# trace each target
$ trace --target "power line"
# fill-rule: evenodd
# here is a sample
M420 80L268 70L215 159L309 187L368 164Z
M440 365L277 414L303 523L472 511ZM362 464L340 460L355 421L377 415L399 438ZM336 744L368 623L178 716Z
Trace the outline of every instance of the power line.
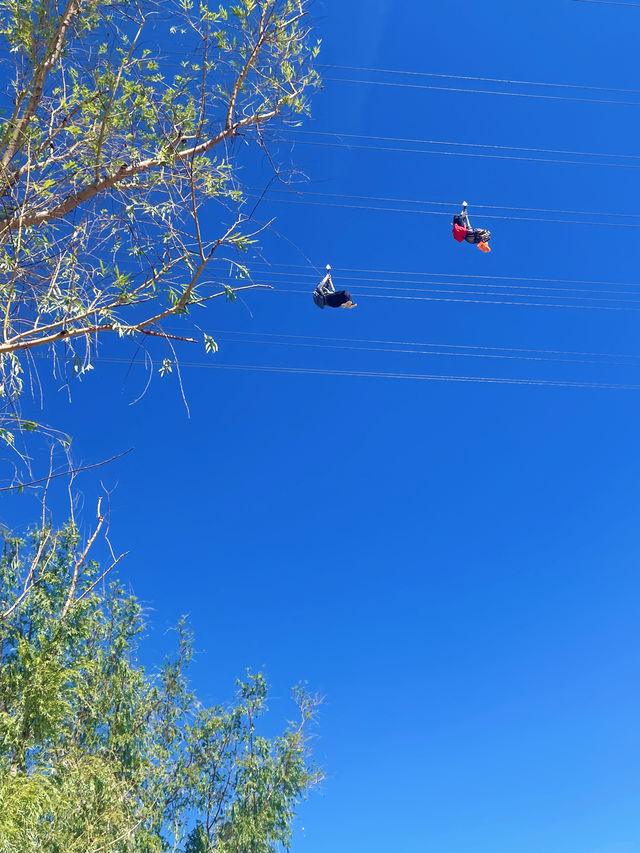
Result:
M289 139L285 138L278 140L287 144L308 145L314 145L318 147L326 147L406 153L423 154L439 156L468 157L479 159L495 159L522 162L533 162L560 165L587 166L609 168L638 169L640 166L624 163L605 163L530 157L468 152L435 150L369 145L350 143L351 144L315 140Z
M443 289L452 287L475 288L499 288L517 291L542 291L545 297L550 292L557 292L563 294L577 294L576 298L604 301L636 302L637 300L617 299L613 296L640 296L640 291L591 289L571 287L556 287L548 285L518 284L505 284L502 280L497 283L489 281L444 281L432 280L422 281L414 279L386 278L355 276L350 274L348 278L350 282L365 282L373 290L387 289L414 292L461 292ZM285 277L306 278L314 282L318 279L318 273L301 271L293 272L271 268L271 277L270 286L274 287L273 280ZM240 281L237 277L226 275L215 278L215 283L226 282L232 287ZM638 288L640 284L621 284L619 286ZM480 279L491 279L491 276L476 276ZM538 298L536 294L521 294ZM598 296L585 296L581 294L598 294ZM374 283L382 286L376 287L369 283ZM412 285L409 287L401 287L397 285ZM495 279L510 279L499 276ZM429 285L426 288L416 285ZM463 276L467 278L476 278L473 276ZM266 270L262 275L268 275ZM434 290L432 286L439 286ZM424 274L432 276L437 274Z
M428 288L417 288L395 287L390 285L377 287L366 284L369 290L383 290L400 291L414 293L437 293L467 295L485 295L483 291L469 290L458 290L438 288L434 289ZM570 299L576 302L584 300L603 302L617 302L635 305L640 305L640 300L636 299L621 299L601 297L580 296L570 297L566 293L561 296L550 296L545 294L545 298L550 299ZM487 294L491 296L523 297L539 299L539 297L534 294L525 293L521 294L517 293L512 294L496 293L491 293ZM556 303L543 303L546 305L553 305ZM583 307L581 306L564 306L567 307ZM375 296L375 294L367 294L371 296ZM583 306L586 307L597 307L595 306Z
M334 342L407 346L414 347L439 347L449 349L461 349L498 352L535 354L557 356L575 356L597 358L616 358L634 360L640 360L640 354L632 355L617 353L600 353L588 351L570 351L478 345L436 343L371 339L359 339L325 336L316 336L248 331L238 331L218 329L211 329L209 334L232 334L245 335L249 334L255 337L277 338L284 338L296 340L308 340ZM175 328L176 334L183 330Z
M392 197L379 197L373 196L323 192L307 189L297 189L295 185L288 185L287 189L280 189L273 187L268 191L273 193L315 196L323 198L334 198L411 204L420 205L430 205L450 208L446 215L451 216L451 209L459 210L461 202L443 202L428 200L411 199ZM574 210L532 208L501 205L492 205L473 203L473 209L488 210L502 210L561 215L600 216L621 218L620 212L614 213ZM635 219L640 218L640 214L630 214L624 214ZM258 191L249 189L249 191Z
M347 345L349 338L343 344L318 342L325 339L294 340L257 340L242 338L225 339L225 335L237 335L242 334L237 332L221 332L216 334L216 339L223 343L294 347L337 350L352 352L375 352L416 355L451 357L533 361L541 363L561 363L596 366L608 366L627 367L640 365L631 365L627 362L616 362L601 360L592 360L569 358L548 357L516 354L480 352L464 352L439 349L437 344L424 344L434 348L430 350L418 349L400 349L396 347ZM280 337L293 337L284 334ZM294 336L302 338L305 336Z
M640 94L640 90L593 86L582 84L532 81L514 80L477 76L422 72L394 69L386 69L341 65L320 64L318 68L324 68L372 73L379 73L432 78L466 80L514 85L525 85L547 87L580 89L585 90L631 94ZM640 4L622 4L626 5L640 5Z
M416 210L401 208L379 207L329 202L299 201L295 199L271 198L270 200L276 203L295 204L309 206L331 207L352 210L360 210L425 215L434 215L451 217L449 213L438 211ZM640 224L584 221L565 219L543 219L531 217L511 216L506 216L494 214L484 214L483 218L511 221L521 221L548 224L570 224L594 226L621 227L636 229L640 228ZM248 195L245 197L254 200L260 197Z
M619 158L626 159L640 159L640 155L632 154L615 154L600 152L590 152L556 149L549 149L489 144L471 143L452 141L432 140L378 136L352 133L309 130L305 130L298 128L287 128L287 132L296 134L365 139L369 140L416 144L443 145L489 149L508 150L535 153L545 153L582 156Z
M323 78L323 82L332 82L404 88L474 94L479 94L536 99L558 101L631 106L640 106L640 102L635 102L601 99L529 93L505 92L498 92L490 90L471 89L452 87L438 86L434 85L372 80L361 80L345 78Z
M579 288L560 288L548 286L495 284L487 282L471 282L421 281L349 276L349 282L366 282L366 286L373 290L392 290L416 293L479 294L484 292L467 289L470 288L499 288L521 291L539 290L545 292L540 296L528 292L508 294L489 292L491 296L525 296L531 298L564 299L640 304L640 299L617 299L617 295L632 296L640 296L640 292L624 291L591 290ZM272 280L285 276L298 278L302 276L317 281L317 274L304 272L294 273L274 270L272 279L268 286L275 287ZM216 282L222 284L223 278L232 288L240 279L230 276L216 278ZM399 287L398 284L425 285L440 285L437 287ZM562 296L549 295L549 292L560 292ZM467 290L452 290L451 287L461 287ZM264 287L266 282L253 282ZM371 285L371 282L377 282L380 286ZM599 294L598 296L582 295L584 294ZM308 281L299 283L307 285Z
M599 306L579 304L563 304L539 302L525 302L488 299L479 300L448 297L402 296L366 293L358 293L358 298L390 299L418 301L480 304L505 305L527 307L575 309L586 310L596 310L622 312L639 312L640 308L634 308L610 306ZM277 288L272 292L282 294L295 294L309 296L310 290L288 290Z
M180 362L180 368L189 368L240 371L250 371L305 375L342 376L348 377L401 379L444 382L519 385L549 387L612 390L640 390L640 385L630 384L550 380L523 378L484 377L386 372L343 370L299 367L287 367L259 365L218 364L199 362ZM100 357L96 362L131 364L131 359L109 357Z
M634 3L625 2L621 2L621 0L574 0L574 2L581 2L598 4L603 5L613 5L620 6L639 7L640 9L640 4Z
M595 284L626 286L640 286L640 283L634 284L613 281L553 279L548 278L513 276L462 274L402 271L340 267L333 266L331 270L347 274L359 272L390 275L402 275L426 277L438 276L445 278L472 278L517 281L527 281L578 284ZM256 261L252 265L266 266L272 268L276 266L288 269L308 269L307 265L283 263L273 265L263 261Z
M512 285L500 283L476 282L471 283L461 282L430 281L424 282L409 280L349 276L349 282L366 282L368 287L375 290L383 289L402 290L412 292L461 292L448 290L438 287L436 291L430 288L412 287L397 287L396 285L404 284L417 285L423 284L461 287L500 288L514 290L523 290L528 291L535 290L547 292L558 292L564 294L599 294L600 297L581 296L575 298L594 299L600 299L607 294L640 296L640 292L622 291L591 290L579 288L561 288L549 286L524 285ZM316 281L317 275L310 273L298 273L277 271L273 273L273 278L302 276ZM370 281L385 286L379 287L371 286ZM627 300L620 300L604 298L604 301L629 301ZM228 279L232 284L238 279ZM523 295L535 296L528 293Z
M375 287L377 286L365 285L371 290L389 290L419 293L437 293L471 295L484 295L484 291L470 290L456 290L440 288L415 288L397 287L390 285ZM607 302L616 302L636 305L640 305L640 300L636 299L623 299L603 297L587 296L570 296L564 291L562 296L554 296L545 294L545 298L550 299L570 299L574 301L586 300L590 301ZM531 298L542 298L535 294L525 293L521 294L517 293L509 294L491 292L489 295L494 296L503 296L516 297L521 296ZM466 287L471 287L474 285L462 285Z
M529 291L534 290L546 291L539 298L537 294L525 293L508 294L489 292L491 296L525 296L531 298L564 299L606 302L617 302L631 304L640 304L640 299L620 299L607 294L631 296L640 296L640 292L589 290L567 288L539 287L532 285L510 285L479 282L470 283L462 282L415 281L389 280L373 278L361 278L350 276L349 282L366 282L366 286L372 290L391 290L415 293L436 293L481 295L483 291L471 290L467 288L498 288ZM274 279L283 276L305 276L315 281L317 277L310 273L299 273L273 272ZM445 285L436 287L398 287L397 284L430 285ZM232 287L239 279L229 277L224 279ZM548 294L555 291L560 292L563 296L554 296ZM454 290L453 287L463 287L467 290ZM596 292L599 296L582 295ZM264 286L266 282L257 282L260 286ZM373 285L369 282L377 282L380 286ZM308 282L299 282L305 286ZM274 287L272 279L270 286Z

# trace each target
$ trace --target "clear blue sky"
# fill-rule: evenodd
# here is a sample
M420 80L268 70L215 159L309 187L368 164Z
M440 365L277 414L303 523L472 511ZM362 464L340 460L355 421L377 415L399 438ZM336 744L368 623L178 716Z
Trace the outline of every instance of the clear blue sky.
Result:
M165 629L188 612L200 652L193 674L203 699L223 700L245 667L264 667L274 685L274 721L287 714L286 689L302 678L327 698L318 730L317 756L328 774L322 792L305 805L293 849L302 853L515 853L639 853L640 731L639 430L640 392L184 369L188 419L174 380L156 381L140 403L129 406L144 382L140 371L105 364L73 391L73 404L50 388L48 421L76 434L76 455L87 463L133 445L136 452L100 475L111 496L111 540L132 551L120 574L150 607L149 661L170 646ZM388 0L317 0L314 10L324 63L640 89L637 61L640 9L557 0L395 4ZM637 282L638 230L492 220L492 254L453 242L447 217L264 203L258 213L288 239L266 234L264 257L277 264L331 263L337 268ZM638 354L638 313L370 298L364 284L335 275L359 300L357 311L317 311L308 295L256 293L242 305L211 306L205 326L231 331ZM326 81L306 130L625 154L638 154L638 107L358 85ZM299 145L289 157L319 192L458 202L532 208L638 213L639 171ZM222 343L218 363L639 383L639 369ZM309 266L296 278L268 279L285 289L308 288ZM99 478L83 480L88 525ZM10 513L22 514L29 498L14 496ZM610 98L608 94L562 90L563 95Z

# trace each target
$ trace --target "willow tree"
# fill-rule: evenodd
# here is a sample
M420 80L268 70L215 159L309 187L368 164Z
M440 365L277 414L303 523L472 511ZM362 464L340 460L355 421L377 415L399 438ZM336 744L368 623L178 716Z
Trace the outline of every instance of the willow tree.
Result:
M83 542L74 521L56 530L44 518L26 537L3 533L4 549L0 554L0 853L162 853L273 853L289 846L296 805L321 778L311 762L309 732L318 702L298 689L295 693L297 716L279 735L268 739L260 733L260 719L266 708L267 688L262 675L250 675L239 685L236 700L225 706L207 706L198 702L189 685L187 670L192 646L183 625L179 628L176 655L155 672L146 671L137 658L145 627L140 602L114 584L104 587L117 556L102 568L90 557L104 519L100 517L92 534Z
M22 391L26 354L51 345L80 371L90 368L97 341L105 335L171 338L162 322L220 297L233 299L238 289L255 286L241 257L260 229L241 193L234 155L238 140L261 142L264 129L272 122L296 120L307 111L309 94L319 81L312 65L319 47L311 41L306 0L239 0L233 5L209 8L207 0L164 0L1 0L2 70L0 154L0 394L11 401ZM216 351L215 341L206 335L202 341L207 351Z

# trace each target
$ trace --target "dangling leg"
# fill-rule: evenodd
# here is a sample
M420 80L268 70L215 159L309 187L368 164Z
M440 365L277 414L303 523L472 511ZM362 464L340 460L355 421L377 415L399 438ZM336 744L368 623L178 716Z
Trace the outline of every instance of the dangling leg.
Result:
M330 293L325 296L326 304L333 308L344 307L348 307L346 308L354 307L349 291L345 290L341 290Z
M350 292L347 290L339 292L343 294L344 301L341 305L341 308L351 309L352 308L357 307L357 303L353 302Z
M469 233L465 239L469 242L473 244L477 244L481 242L489 242L491 236L491 232L487 230L477 228L479 229L474 229Z
M490 231L483 229L476 229L475 233L477 237L477 243L479 249L486 253L491 251L489 244L490 239L491 235Z

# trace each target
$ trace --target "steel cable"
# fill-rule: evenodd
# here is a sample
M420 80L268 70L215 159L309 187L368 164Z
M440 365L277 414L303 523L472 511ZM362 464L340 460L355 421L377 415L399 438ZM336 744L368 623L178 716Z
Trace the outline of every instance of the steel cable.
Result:
M270 200L276 203L292 204L321 207L330 207L351 210L361 210L377 212L389 212L405 214L432 215L451 217L450 213L439 211L417 210L408 209L346 204L334 202L318 202L279 198L271 198ZM495 214L484 214L482 218L509 221L521 221L548 224L569 224L604 227L610 227L636 229L640 228L640 224L613 222L600 222L563 219L544 219L532 217L510 216L503 216ZM254 200L258 199L258 196L248 195L244 197Z
M364 139L368 140L414 144L437 145L516 151L532 153L543 153L593 157L607 157L617 159L640 159L640 155L599 152L589 152L558 149L549 149L502 145L483 143L471 143L452 141L418 139L409 137L391 137L333 131L304 130L299 128L287 128L286 132L297 135Z
M634 384L587 382L567 380L554 380L476 376L467 376L365 371L262 365L220 364L201 362L181 362L179 367L202 369L263 372L308 375L340 376L366 378L382 378L464 383L498 384L567 388L614 390L640 390L640 385ZM108 357L100 357L96 362L131 364L131 359Z
M535 277L487 275L462 274L401 271L361 268L338 267L334 266L331 270L343 273L368 273L390 275L401 275L427 277L437 276L445 278L472 278L513 281L528 281L556 283L628 286L640 286L640 282L636 284L616 281L559 279ZM293 269L308 270L308 265L285 263L273 264L257 260L252 262L254 266L266 266L270 268L281 267L285 269Z
M532 81L504 79L478 76L421 72L396 69L384 69L368 67L328 64L322 64L317 67L332 69L365 72L447 79L467 80L483 82L490 82L514 85L525 85L545 87L567 88L628 94L640 94L640 90L594 86L581 84Z
M480 94L557 101L602 104L632 106L640 106L640 102L636 102L566 96L528 93L507 92L439 86L428 84L420 84L372 80L359 80L347 78L324 77L322 82L332 82L414 89L440 91L473 94Z
M297 139L281 139L280 141L287 144L310 145L357 150L365 150L436 155L441 156L469 157L479 159L493 159L577 166L587 166L626 169L638 169L640 166L626 163L609 163L585 162L574 160L566 160L494 154L451 151L440 151L421 149L415 149L357 144L337 143Z
M600 353L589 351L546 350L527 348L519 348L481 345L451 344L373 339L359 339L325 336L316 336L267 332L238 331L219 329L211 329L209 334L249 334L255 337L280 338L348 343L390 345L417 347L435 347L513 353L539 354L544 355L577 356L595 358L617 358L633 360L640 360L640 354L632 355L617 353ZM182 331L175 328L177 332Z

